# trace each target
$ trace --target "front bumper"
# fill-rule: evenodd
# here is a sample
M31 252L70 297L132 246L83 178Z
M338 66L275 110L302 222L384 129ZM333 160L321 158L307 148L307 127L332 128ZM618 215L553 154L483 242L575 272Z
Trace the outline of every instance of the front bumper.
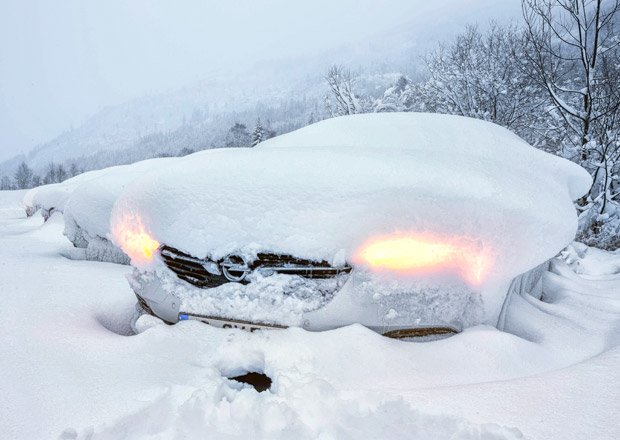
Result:
M291 317L276 313L275 307L273 314L247 314L244 306L236 312L224 313L204 307L193 307L194 301L186 301L179 293L179 283L186 283L178 279L171 284L169 277L154 273L145 274L135 271L129 278L133 288L143 309L170 324L185 320L197 320L219 328L236 328L252 332L258 330L297 327L312 331L326 331L353 324L360 324L380 334L396 338L407 338L425 336L443 336L456 333L466 326L474 324L473 320L480 317L474 312L476 301L462 301L449 307L441 307L443 299L450 297L443 295L433 298L439 289L427 289L426 293L431 292L430 297L422 295L398 294L377 295L373 289L368 289L366 278L359 279L353 272L343 287L332 299L316 309L304 311ZM213 301L209 296L218 289L197 289L197 293L203 295L206 304ZM241 289L248 287L237 283L228 283ZM441 316L441 310L449 310L453 312ZM462 311L453 316L455 308L462 308ZM253 299L248 299L248 306L253 304ZM389 291L391 286L383 286ZM422 307L425 313L419 313ZM410 300L414 297L418 302Z

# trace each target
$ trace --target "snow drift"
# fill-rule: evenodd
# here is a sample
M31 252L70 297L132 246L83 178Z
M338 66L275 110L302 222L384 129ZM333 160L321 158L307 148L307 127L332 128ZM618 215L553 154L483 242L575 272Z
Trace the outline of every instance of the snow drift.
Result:
M461 117L435 114L395 113L356 115L326 120L268 141L253 149L210 150L181 159L169 168L134 182L117 200L110 220L114 242L128 253L136 266L147 271L153 263L130 245L136 235L175 247L196 256L216 259L235 253L250 257L261 251L281 252L309 259L353 262L358 272L372 274L373 288L367 289L370 299L389 284L391 291L408 291L408 284L394 286L395 280L459 278L471 289L481 293L488 322L496 319L511 279L554 256L573 239L577 224L572 201L587 192L591 180L587 172L571 162L537 150L512 133L492 123ZM433 261L432 270L415 262L403 269L385 263L375 266L366 250L377 243L385 245L396 260L402 247L413 259L422 252L424 262ZM370 281L361 277L360 286L368 286Z

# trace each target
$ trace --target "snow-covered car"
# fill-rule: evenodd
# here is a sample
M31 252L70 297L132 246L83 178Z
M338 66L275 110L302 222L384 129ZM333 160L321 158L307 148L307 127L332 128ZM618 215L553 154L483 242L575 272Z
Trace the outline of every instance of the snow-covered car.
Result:
M84 257L89 260L104 261L125 264L129 264L129 258L109 240L110 215L115 201L127 185L150 172L171 164L177 158L157 158L137 162L130 165L115 166L104 170L98 175L79 185L72 191L63 209L64 225L64 234L72 242L75 247L84 249Z
M480 323L498 325L506 297L518 290L537 288L545 262L572 241L576 228L576 214L572 201L586 193L591 179L586 171L569 161L537 150L509 131L494 124L464 117L415 113L392 113L348 116L326 120L270 140L253 149L221 149L197 153L128 186L115 203L111 218L112 239L130 258L135 269L129 279L143 309L169 323L193 318L219 327L236 327L248 330L296 326L311 330L326 330L358 322L384 335L398 338L455 332Z
M48 184L33 188L26 192L22 201L22 204L29 218L39 210L46 221L52 213L57 212L62 213L66 204L74 190L83 184L108 172L109 169L96 170L85 172L59 183Z

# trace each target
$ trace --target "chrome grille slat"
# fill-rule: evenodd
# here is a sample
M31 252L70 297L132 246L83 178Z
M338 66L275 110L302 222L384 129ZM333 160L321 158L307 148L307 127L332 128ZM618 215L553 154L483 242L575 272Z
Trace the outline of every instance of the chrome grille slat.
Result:
M314 261L295 257L291 255L282 254L258 253L256 259L246 267L250 270L265 274L274 273L281 273L315 279L327 279L336 277L341 274L348 274L351 270L351 266L337 267L332 267L326 260ZM224 276L211 273L205 269L204 265L214 263L199 259L172 247L164 245L160 249L160 256L167 267L171 270L181 279L201 288L217 287L230 281ZM217 265L226 264L230 271L235 269L231 264L218 262Z
M184 262L188 264L194 264L192 265L202 266L203 261L199 259L190 256L186 254L184 254L177 250L172 251L172 248L165 247L167 248L162 248L161 252L163 257L168 257L174 260L179 260Z
M210 273L202 266L202 261L174 248L165 245L160 248L160 254L167 267L171 270L181 279L191 284L201 288L208 288L217 287L229 281L224 278Z

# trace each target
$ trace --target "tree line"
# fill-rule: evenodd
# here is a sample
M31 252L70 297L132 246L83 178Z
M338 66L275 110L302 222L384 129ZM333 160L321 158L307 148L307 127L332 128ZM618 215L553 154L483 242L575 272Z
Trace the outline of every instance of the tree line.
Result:
M58 183L82 173L86 170L80 168L73 162L65 165L51 162L46 167L45 172L41 175L35 173L32 168L28 166L26 162L22 161L18 166L12 176L4 176L0 177L0 190L10 190L27 189L46 184ZM240 122L235 122L229 129L226 135L225 141L223 146L228 148L245 147L254 147L259 143L272 137L276 136L276 131L272 129L269 120L266 125L262 123L260 117L258 117L251 133L246 125ZM162 157L183 156L194 153L195 149L184 147L174 154L165 152L158 153L156 157Z
M259 116L251 133L248 130L247 126L244 124L236 121L234 124L228 131L225 142L225 147L231 148L240 147L254 147L265 140L276 136L276 131L271 128L271 124L269 120L265 126L262 122Z
M50 162L45 169L45 171L42 175L36 174L23 160L18 166L16 170L12 176L2 176L0 179L0 190L10 190L27 189L39 186L45 184L58 183L75 176L84 172L84 169L78 167L74 162L65 165Z

